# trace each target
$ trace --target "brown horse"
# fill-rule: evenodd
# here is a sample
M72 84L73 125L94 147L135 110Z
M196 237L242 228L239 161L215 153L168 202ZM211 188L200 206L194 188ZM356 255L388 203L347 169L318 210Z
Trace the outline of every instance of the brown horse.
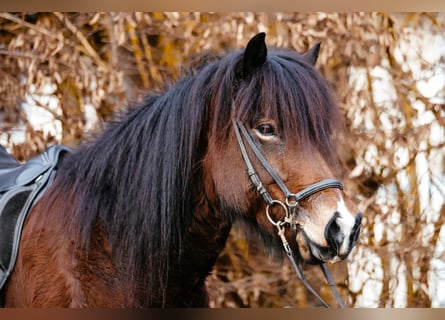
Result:
M267 246L284 253L283 245L292 253L299 264L333 262L344 259L355 245L360 229L361 215L334 178L337 161L333 138L336 129L341 127L341 116L330 89L314 67L319 51L318 44L302 56L290 50L278 49L267 50L263 32L250 39L245 49L232 52L218 60L209 62L162 93L150 96L109 125L97 138L84 144L63 158L51 187L35 204L28 217L23 230L17 262L3 290L5 305L9 307L195 307L207 305L205 281L225 243L233 221L238 220L261 236Z

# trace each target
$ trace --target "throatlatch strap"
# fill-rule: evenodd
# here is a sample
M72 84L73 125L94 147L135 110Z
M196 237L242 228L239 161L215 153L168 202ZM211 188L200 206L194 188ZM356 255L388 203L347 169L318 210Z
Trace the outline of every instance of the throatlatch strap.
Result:
M264 157L258 148L250 135L247 131L247 130L241 122L237 120L236 123L237 127L239 127L244 137L257 158L263 166L271 176L283 192L285 194L286 198L290 196L292 194L291 193L288 189L285 184L278 175L275 171L270 165Z
M240 149L242 156L247 168L249 178L263 198L268 205L272 204L273 200L271 196L267 190L263 185L257 174L249 157L241 136L239 131L239 127L236 120L232 119L234 129L235 133Z

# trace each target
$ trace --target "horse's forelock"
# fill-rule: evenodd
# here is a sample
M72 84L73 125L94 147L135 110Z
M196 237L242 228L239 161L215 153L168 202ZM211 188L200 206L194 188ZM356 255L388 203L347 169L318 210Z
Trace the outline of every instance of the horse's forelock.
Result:
M225 72L225 78L215 80L223 86L220 93L221 97L216 104L216 123L213 127L218 131L213 134L221 139L227 138L231 129L230 125L230 117L235 117L250 125L261 117L269 117L273 119L280 125L282 134L285 141L294 140L303 148L308 144L316 146L330 164L334 166L337 161L334 144L332 139L334 132L343 130L342 118L336 101L330 87L315 68L302 57L291 50L271 50L264 65L258 68L246 79L240 81L232 74ZM235 101L235 110L231 110L232 101ZM233 60L240 59L239 55Z

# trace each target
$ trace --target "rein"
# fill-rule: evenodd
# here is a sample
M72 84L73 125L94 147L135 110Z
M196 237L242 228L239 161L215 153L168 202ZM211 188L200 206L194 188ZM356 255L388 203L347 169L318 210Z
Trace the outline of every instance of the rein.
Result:
M299 201L303 200L314 194L326 189L333 188L337 188L343 190L343 186L341 182L335 179L326 179L312 184L295 194L290 192L285 184L263 156L245 127L239 120L232 119L235 133L243 159L246 165L249 178L267 204L266 213L268 219L278 230L278 235L282 242L285 251L298 277L304 285L327 309L331 306L320 296L306 280L300 267L296 262L291 248L284 234L286 225L290 225L295 233L301 227L302 223L298 221L297 208ZM253 153L283 192L285 196L285 203L279 200L274 200L259 178L249 157L241 135L242 134ZM345 307L331 275L325 263L322 263L320 266L335 298L341 309ZM275 206L280 206L284 212L284 218L275 221L270 214L270 209Z

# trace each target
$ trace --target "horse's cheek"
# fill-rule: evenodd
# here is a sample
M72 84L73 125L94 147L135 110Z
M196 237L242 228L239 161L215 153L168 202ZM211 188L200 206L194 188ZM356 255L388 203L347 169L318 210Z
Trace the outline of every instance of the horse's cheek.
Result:
M215 153L209 154L204 162L206 180L205 184L207 197L216 205L221 207L222 210L226 209L244 212L248 211L249 207L248 201L249 187L249 183L247 175L242 163L232 156L233 153L225 152L219 154ZM219 194L218 198L215 197Z

